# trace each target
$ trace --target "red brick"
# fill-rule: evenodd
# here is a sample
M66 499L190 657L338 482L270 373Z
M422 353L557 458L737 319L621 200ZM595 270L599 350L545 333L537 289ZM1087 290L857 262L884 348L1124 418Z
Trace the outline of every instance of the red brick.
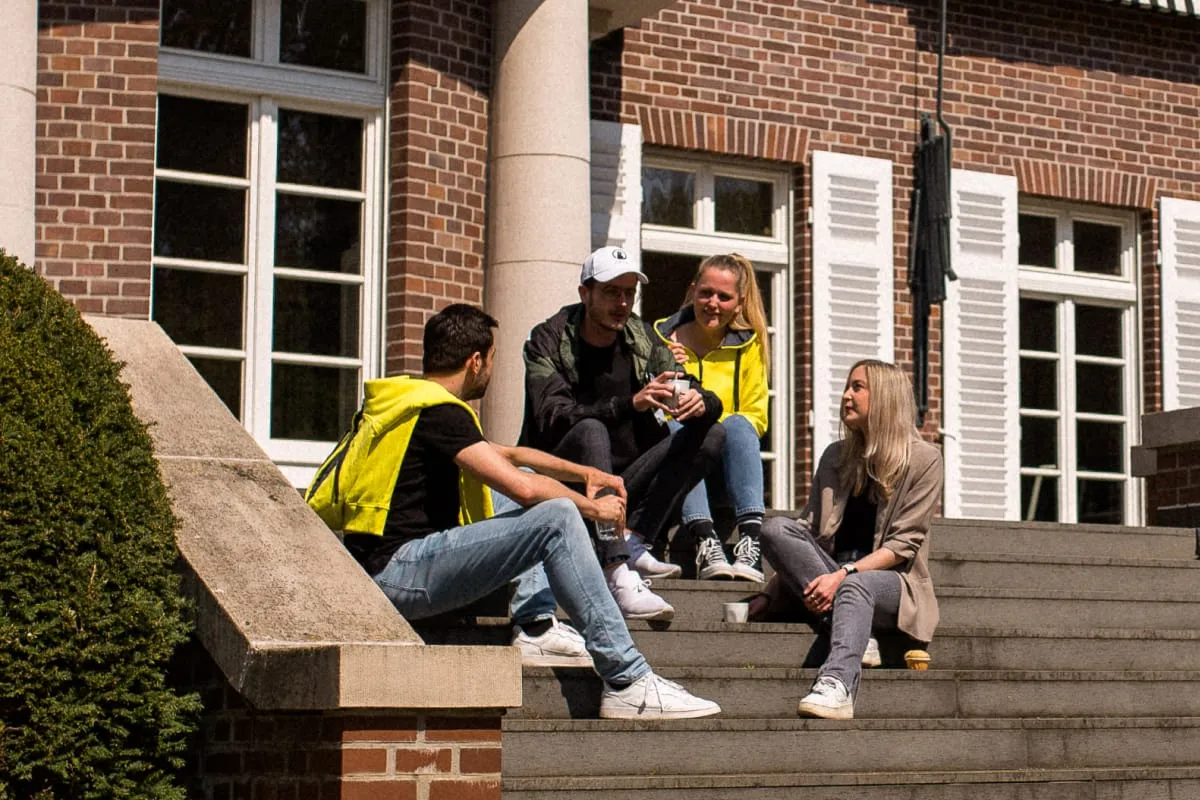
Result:
M483 773L499 774L501 772L502 754L501 748L496 747L492 748L461 748L459 754L460 772L464 774Z
M387 761L388 751L380 749L370 749L344 748L341 753L341 771L343 775L347 775L363 773L378 773L387 771Z
M397 780L395 781L343 781L340 786L339 800L417 800L417 783L412 780Z
M340 733L341 742L374 742L389 743L414 742L417 737L417 719L412 717L348 717L334 720L326 720L325 727L329 735L336 736Z
M501 800L501 785L498 779L476 781L458 780L436 780L430 783L429 788L428 800Z
M425 748L419 749L399 748L394 751L395 764L394 771L398 774L437 772L445 773L451 771L452 765L452 751L448 749L431 749Z

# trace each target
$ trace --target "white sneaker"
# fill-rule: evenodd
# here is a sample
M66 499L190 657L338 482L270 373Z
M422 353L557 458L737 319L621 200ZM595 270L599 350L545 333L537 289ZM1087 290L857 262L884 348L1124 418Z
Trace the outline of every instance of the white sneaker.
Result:
M731 579L735 577L735 573L727 558L721 543L716 537L706 537L697 540L696 564L698 578L704 580L720 578Z
M862 657L861 663L862 667L871 668L881 667L882 662L878 641L875 637L870 637L868 641L866 649Z
M593 661L585 647L583 637L571 626L552 618L550 628L539 636L530 636L518 625L514 626L512 644L520 650L522 666L551 667L572 667L593 668Z
M694 696L677 684L651 672L621 690L606 686L601 697L599 716L603 719L687 719L711 716L720 713L721 709L717 703Z
M761 550L758 538L749 536L741 536L733 549L735 559L731 567L734 577L757 582L761 582L765 579L762 570Z
M679 577L682 573L682 569L679 565L667 563L660 561L647 549L641 536L635 533L626 532L626 539L630 554L629 567L637 572L645 578L671 579Z
M630 570L627 565L621 564L611 571L608 577L609 588L625 619L658 620L664 621L673 619L674 613L673 607L649 589L650 582L641 578L638 574Z
M801 700L797 709L800 715L829 719L849 720L853 718L853 704L846 686L839 679L829 676L820 676L815 682L810 693Z

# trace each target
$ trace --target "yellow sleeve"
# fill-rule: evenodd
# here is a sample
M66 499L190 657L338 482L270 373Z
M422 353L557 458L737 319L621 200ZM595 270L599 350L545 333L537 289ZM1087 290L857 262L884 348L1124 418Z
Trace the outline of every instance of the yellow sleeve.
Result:
M766 366L763 361L763 351L760 343L757 339L746 348L741 364L739 413L746 417L751 423L760 437L764 434L768 426L769 412L768 384Z

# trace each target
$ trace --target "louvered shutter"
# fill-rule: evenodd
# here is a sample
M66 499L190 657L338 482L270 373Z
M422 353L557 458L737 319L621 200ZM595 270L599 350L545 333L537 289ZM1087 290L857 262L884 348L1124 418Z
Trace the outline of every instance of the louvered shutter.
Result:
M840 435L839 420L840 401L850 366L861 358L893 359L893 292L894 270L892 214L892 166L891 161L815 151L812 164L813 195L813 432L814 460Z
M1160 218L1163 363L1163 389L1164 411L1200 406L1200 202L1162 197L1159 209Z
M640 126L594 120L591 123L591 219L592 247L617 246L624 248L633 258L640 259L641 187L641 155L642 139Z
M953 210L952 231L953 266L960 280L947 283L948 294L944 307L944 380L943 384L945 488L944 514L949 517L1020 519L1019 324L1017 202L1017 184L1014 177L959 170L952 171Z

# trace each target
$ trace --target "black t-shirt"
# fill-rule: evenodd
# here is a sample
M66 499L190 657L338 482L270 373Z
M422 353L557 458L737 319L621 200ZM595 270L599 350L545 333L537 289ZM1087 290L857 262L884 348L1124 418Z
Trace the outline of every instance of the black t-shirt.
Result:
M842 521L835 535L835 553L850 551L871 552L874 548L874 537L877 509L877 504L871 501L871 489L868 485L859 495L849 497L846 506Z
M459 499L458 468L454 461L460 451L485 439L469 413L458 405L444 404L425 409L420 413L398 475L382 537L365 534L346 534L345 545L372 576L380 572L397 550L408 541L458 526Z
M607 347L595 347L580 339L577 367L579 379L575 394L578 402L584 405L592 405L612 397L632 397L636 392L637 383L633 373L633 361L624 344L620 340ZM637 419L640 414L609 425L609 433L612 445L613 471L618 474L641 455L638 438Z

